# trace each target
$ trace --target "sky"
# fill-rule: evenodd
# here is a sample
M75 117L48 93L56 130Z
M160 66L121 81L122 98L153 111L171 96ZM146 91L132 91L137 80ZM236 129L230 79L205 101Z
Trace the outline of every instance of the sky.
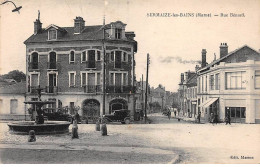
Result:
M204 0L100 0L12 0L18 6L22 6L20 14L11 12L14 8L13 4L9 3L0 6L0 74L4 74L16 69L25 72L25 56L26 52L24 42L27 38L33 34L33 23L36 19L40 9L40 18L44 28L51 24L53 24L63 27L73 26L75 17L79 16L83 17L86 25L101 25L105 14L106 23L113 22L119 20L127 24L126 31L134 31L136 35L135 39L138 43L138 50L135 56L136 60L136 75L138 82L142 75L146 76L146 58L148 52L151 58L151 63L149 69L149 84L156 87L161 83L168 91L177 91L181 73L189 70L194 72L196 63L197 65L201 59L201 49L207 49L207 62L210 63L214 58L214 52L219 59L219 49L220 43L227 43L229 47L228 50L232 51L246 44L256 50L260 50L260 0L211 0L213 1ZM213 17L148 17L146 13L201 13L206 14L211 13ZM220 13L238 13L236 14L244 13L245 17L215 17L214 14L220 15ZM0 0L1 3L5 0Z

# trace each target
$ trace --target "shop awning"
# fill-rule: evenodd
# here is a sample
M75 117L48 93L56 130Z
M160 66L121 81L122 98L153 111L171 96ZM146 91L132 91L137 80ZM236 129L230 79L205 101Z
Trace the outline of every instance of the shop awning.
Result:
M200 107L208 108L206 107L208 107L217 100L219 99L217 98L209 98L209 99L200 105Z

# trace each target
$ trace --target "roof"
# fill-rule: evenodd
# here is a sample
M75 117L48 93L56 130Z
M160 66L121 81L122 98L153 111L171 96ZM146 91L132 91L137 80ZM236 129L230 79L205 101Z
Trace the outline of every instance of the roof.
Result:
M196 86L197 84L197 73L196 73L190 77L186 83L188 86Z
M24 94L26 89L26 82L24 81L20 82L19 82L15 84L9 85L4 85L1 87L0 88L0 94Z
M230 56L242 49L246 47L258 53L259 53L259 52L252 48L246 45L245 45L241 47L227 54L227 55L220 58L216 60L204 67L198 70L199 71L197 72L202 71L220 62Z
M91 40L89 41L96 40L103 40L103 25L85 26L83 31L79 34L74 34L74 27L59 27L55 25L52 24L45 29L35 35L34 34L32 35L24 42L25 44L30 43L40 43L47 42L48 36L48 29L51 27L53 27L62 32L62 37L54 41L50 41L50 42L63 41L86 41ZM124 39L120 39L120 41L136 42L135 41L135 40L128 38ZM110 35L107 33L104 35L106 36L106 40L110 40L107 37ZM105 26L109 27L110 23Z

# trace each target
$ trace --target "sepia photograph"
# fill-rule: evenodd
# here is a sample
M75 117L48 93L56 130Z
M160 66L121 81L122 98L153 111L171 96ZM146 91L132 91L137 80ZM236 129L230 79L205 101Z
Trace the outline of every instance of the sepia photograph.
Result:
M196 164L234 164L248 164L255 165L260 164L260 0L98 0L0 0L0 165L19 164L68 164L72 165L115 164Z

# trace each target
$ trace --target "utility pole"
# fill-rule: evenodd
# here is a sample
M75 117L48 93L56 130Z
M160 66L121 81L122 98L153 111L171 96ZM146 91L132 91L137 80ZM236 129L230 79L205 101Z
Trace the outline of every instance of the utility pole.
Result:
M146 80L146 86L145 101L145 124L147 121L147 101L148 87L148 77L149 67L150 61L149 52L147 55L147 65Z
M105 43L105 17L104 15L103 24L103 108L102 106L103 110L103 115L105 115L105 101L106 91L106 87L105 82L106 84L105 80L106 78L105 71L106 73L105 67L106 69L106 58Z
M142 101L141 106L142 104L141 108L142 106L142 112L144 109L144 100L143 91L144 93L143 84L143 74L142 74L141 87L141 94L142 92L141 97Z

